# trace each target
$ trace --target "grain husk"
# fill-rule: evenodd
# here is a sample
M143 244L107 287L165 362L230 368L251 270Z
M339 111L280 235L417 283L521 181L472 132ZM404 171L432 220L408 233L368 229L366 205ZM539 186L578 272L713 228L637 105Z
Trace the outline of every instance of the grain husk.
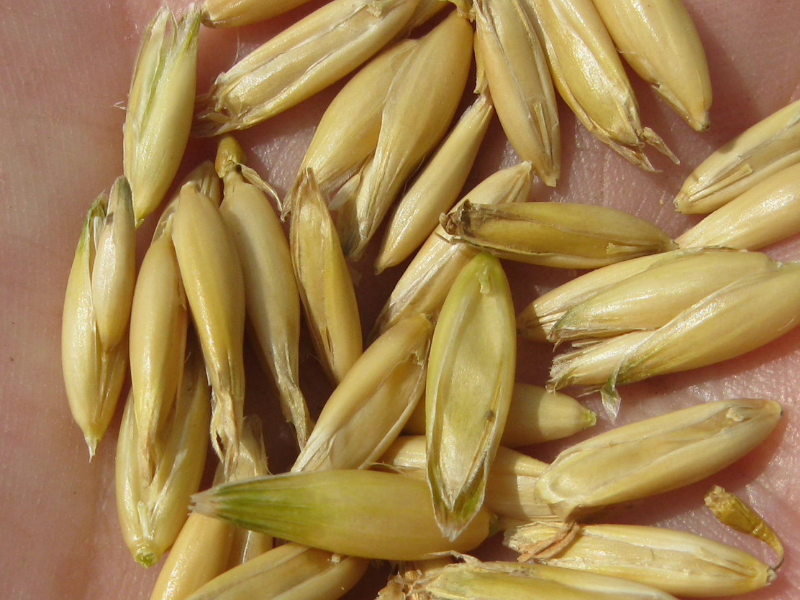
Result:
M359 171L375 152L381 127L381 117L389 89L400 67L419 42L415 40L404 40L381 53L363 66L347 83L333 99L322 116L302 161L296 181L285 202L284 213L290 212L293 198L307 168L312 169L320 189L325 196L331 196ZM433 0L439 4L442 0Z
M353 587L363 576L369 565L369 560L342 556L292 543L288 543L267 552L247 563L232 569L211 580L190 596L190 600L241 600L257 598L261 600L337 600Z
M776 576L773 570L756 558L741 550L694 534L662 528L627 525L585 525L579 527L570 541L562 544L558 541L564 531L556 524L534 523L506 533L505 544L522 554L520 560L534 560L538 563L622 578L659 588L671 594L690 597L710 597L736 595L760 589L771 583Z
M457 200L472 167L494 112L492 102L488 95L482 93L464 113L399 202L389 221L375 265L376 274L402 262L416 250L437 227L440 214L449 210Z
M773 174L707 216L675 240L681 248L717 246L737 249L756 250L790 237L800 232L800 165L796 164Z
M680 313L714 292L747 276L774 271L781 265L764 254L758 253L711 250L701 250L692 252L681 252L657 262L644 271L616 284L567 310L549 332L548 339L556 343L583 338L603 338L638 330L654 330L666 324Z
M127 370L127 335L113 347L106 347L101 340L95 315L93 288L94 265L97 260L97 243L106 224L108 197L102 193L91 206L83 226L68 279L62 316L61 349L62 370L67 398L73 418L83 433L91 459L113 416ZM135 277L130 271L124 270L109 276ZM104 244L105 252L112 252L116 250L113 243ZM124 319L127 325L128 312L115 317ZM98 287L118 287L115 283L107 284Z
M443 533L453 541L478 513L483 503L489 471L500 441L511 401L516 363L516 337L513 302L508 282L499 260L486 254L479 254L462 269L445 299L432 339L426 390L426 425L428 482L431 492L437 521Z
M680 212L690 214L709 213L735 198L770 176L800 161L800 101L796 101L769 115L712 153L688 176L674 200L675 207Z
M152 477L160 450L158 441L160 429L170 413L181 384L188 328L188 306L172 238L172 220L168 219L157 228L154 238L143 260L135 288L131 316L130 347L130 366L138 457L144 481Z
M655 225L623 212L595 205L548 202L532 202L494 206L467 202L441 219L448 241L468 244L474 248L500 257L527 263L560 268L592 269L636 257L671 250L676 246L667 235Z
M612 40L591 0L522 0L544 46L553 80L562 98L589 132L632 163L646 170L654 170L644 151L645 144L649 144L673 160L677 160L658 135L649 128L642 125L637 101Z
M649 83L662 98L696 131L703 131L709 127L708 113L712 102L712 89L707 59L701 40L693 21L681 0L659 0L655 1L633 0L593 0L620 54L640 77Z
M516 563L491 562L481 563L472 558L469 562L451 565L431 574L419 582L412 591L417 592L422 600L470 600L474 598L485 600L517 600L521 598L546 598L554 600L674 600L673 596L654 588L619 578L548 566Z
M243 272L246 312L266 368L278 393L284 418L293 426L299 447L305 445L313 425L299 381L300 298L295 278L289 245L281 223L267 196L256 186L246 181L239 170L244 158L242 150L232 138L228 138L229 149L220 145L217 159L221 164L225 194L220 209L220 214L236 246Z
M615 414L620 404L616 386L643 380L657 375L683 371L720 362L746 353L766 344L788 332L800 322L800 263L777 264L776 268L746 276L710 294L678 315L662 327L650 332L634 332L555 357L549 387L557 389L573 384L602 387L603 402L609 412Z
M207 95L201 99L206 105L199 117L198 134L216 135L238 129L245 129L280 113L310 97L353 71L384 47L400 32L415 10L418 0L333 0L286 29L241 60L229 70L219 75Z
M350 272L346 263L334 224L311 170L307 169L294 199L290 233L290 249L298 288L317 355L330 379L339 383L362 353L362 338L359 312Z
M198 491L204 469L208 439L211 391L208 385L199 347L188 353L186 364L179 367L183 372L181 387L164 415L152 441L157 451L150 455L141 455L134 396L130 394L124 410L117 446L116 465L117 510L124 540L136 561L144 567L154 566L175 541L187 517L187 507L191 494ZM146 466L148 475L142 476Z
M735 399L707 403L622 426L591 438L562 451L537 481L536 491L538 498L547 502L564 521L578 519L604 506L637 499L672 490L696 482L730 465L761 443L777 425L782 413L781 405L773 400Z
M212 392L211 440L215 451L223 462L226 473L230 473L236 462L242 425L245 388L243 350L245 296L242 270L237 251L217 207L212 200L200 193L194 184L187 184L181 189L180 198L173 220L173 240L187 299L202 348Z
M421 314L403 320L379 337L352 366L325 404L309 440L292 467L292 471L365 468L378 459L397 436L424 392L429 343L433 327L429 320Z
M390 87L381 119L381 128L374 156L362 177L355 197L341 207L337 224L343 249L348 258L358 260L407 179L444 136L456 111L464 90L472 59L473 33L469 22L452 12L448 17L421 40L411 55L404 61ZM421 95L425 95L425 102L420 102Z
M176 19L166 4L158 12L146 29L136 62L129 95L123 134L123 163L125 175L130 182L137 224L158 208L169 188L182 160L191 129L196 90L197 52L201 19L199 10L192 5L182 17Z
M475 50L479 81L484 79L492 95L501 124L512 146L521 160L531 162L538 176L549 186L555 186L560 174L561 146L558 112L553 84L540 40L522 4L517 0L479 0L475 5L475 19L476 27Z

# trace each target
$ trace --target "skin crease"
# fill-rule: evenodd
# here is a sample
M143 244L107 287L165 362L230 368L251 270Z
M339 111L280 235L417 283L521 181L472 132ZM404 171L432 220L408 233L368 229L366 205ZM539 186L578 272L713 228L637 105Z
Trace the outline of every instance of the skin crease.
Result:
M0 291L5 316L0 331L1 397L0 426L0 504L3 508L0 571L5 599L148 598L158 569L144 570L133 562L119 532L115 508L113 460L121 410L90 465L83 437L70 418L60 370L60 334L63 293L79 232L89 203L121 173L123 110L140 35L159 4L158 0L96 1L0 0L3 17L0 21L0 175L2 267ZM658 132L684 163L677 167L650 151L659 174L641 172L595 140L561 106L564 166L562 180L554 191L535 183L531 199L588 202L619 208L655 222L674 237L698 219L675 214L670 201L685 176L709 152L770 113L799 97L800 4L757 0L686 0L708 52L715 92L709 132L695 133L633 76L645 123ZM772 437L748 457L708 481L608 513L608 521L664 525L696 532L746 548L771 563L775 560L767 550L716 524L702 505L702 497L715 482L745 498L778 528L789 553L776 584L747 598L786 600L795 597L800 564L793 549L800 547L800 453L800 420L795 413L800 407L800 329L747 356L719 365L622 388L621 424L709 400L743 396L776 398L786 406L784 420ZM309 102L239 136L252 165L284 193L288 190L314 126L338 86ZM215 74L233 63L239 42L242 55L318 3L266 24L235 31L202 31L199 90L204 92ZM286 470L291 461L291 435L277 413L256 361L248 365L249 409L264 413L272 471ZM518 309L549 288L574 274L505 262ZM403 267L397 267L375 280L369 261L355 267L361 273L358 293L366 333ZM498 168L517 162L495 119L468 188ZM546 375L550 350L524 342L520 343L520 380L542 384ZM303 338L301 372L314 412L330 391ZM213 157L214 142L193 140L182 173L202 159ZM796 238L767 249L774 258L800 258L800 244ZM381 584L382 573L377 571L349 597L371 599ZM530 450L538 457L550 461L563 443ZM152 218L138 237L140 259L152 232ZM589 406L600 409L596 397L588 397ZM609 427L602 419L596 431Z

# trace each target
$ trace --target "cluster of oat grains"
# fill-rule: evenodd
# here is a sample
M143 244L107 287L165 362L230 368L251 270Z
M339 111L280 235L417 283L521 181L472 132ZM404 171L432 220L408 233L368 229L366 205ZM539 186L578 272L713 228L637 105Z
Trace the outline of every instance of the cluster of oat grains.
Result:
M775 570L742 550L665 529L594 524L604 507L650 496L704 479L738 460L766 438L780 419L781 405L770 400L721 400L620 427L566 449L549 465L510 449L569 436L595 424L595 414L556 390L573 384L600 390L612 420L621 409L617 385L719 362L761 346L794 327L800 316L798 267L752 251L797 232L794 117L790 106L740 136L697 168L675 200L680 211L701 212L698 204L728 187L723 208L674 241L651 222L598 205L527 202L534 176L555 187L562 169L556 90L587 130L634 164L651 171L646 144L675 159L660 136L644 125L618 50L695 130L707 128L711 94L705 57L692 21L679 1L477 0L473 3L420 0L331 0L241 60L200 97L194 133L214 135L254 126L355 72L328 107L285 199L245 163L245 153L232 137L222 137L215 161L192 170L163 211L137 276L135 266L135 227L160 206L180 165L192 129L199 25L236 26L275 15L247 2L210 2L177 18L162 8L146 31L128 99L123 176L91 207L75 257L64 308L63 371L71 408L93 454L111 419L129 367L132 380L117 446L117 500L124 539L138 563L152 567L169 549L152 598L338 598L360 581L372 558L405 564L380 595L434 598L660 598L733 594L758 589L774 580ZM245 402L244 343L246 321L300 449L290 474L269 475L260 425ZM395 203L374 268L380 272L414 256L365 340L349 262L360 260ZM597 269L540 297L516 317L510 287L499 258L564 269ZM302 392L299 359L301 305L317 357L335 388L314 424ZM522 162L496 172L462 195L494 111ZM547 390L516 381L517 336L572 345L555 357ZM708 500L720 520L766 538L783 559L779 541L751 509L718 492ZM536 564L485 562L467 556L501 528L507 544ZM205 465L208 436L220 463L212 489L196 495ZM467 86L475 56L475 99L451 128ZM663 70L663 48L670 47L675 69ZM287 238L278 213L291 224Z

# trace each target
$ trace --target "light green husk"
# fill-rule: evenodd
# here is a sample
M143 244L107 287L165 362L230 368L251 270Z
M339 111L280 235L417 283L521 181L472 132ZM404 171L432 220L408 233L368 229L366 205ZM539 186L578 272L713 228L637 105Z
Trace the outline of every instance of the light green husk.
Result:
M692 214L699 213L709 213L730 201L772 175L800 161L800 101L796 101L766 117L711 154L688 176L674 200L675 207L679 212Z
M516 363L516 337L513 302L508 282L499 260L486 254L479 254L464 267L454 282L445 300L435 328L431 345L426 392L426 426L428 479L437 521L443 533L451 540L456 538L479 512L483 502L489 471L500 441L511 401Z
M481 511L462 535L451 543L441 533L434 517L427 486L423 482L399 475L363 470L331 470L305 473L295 473L218 486L193 498L195 511L214 516L247 528L265 532L287 540L341 554L387 560L421 560L437 553L449 551L466 552L475 548L490 534L490 517L487 511Z
M678 596L699 597L736 595L756 590L770 584L775 578L774 570L744 551L689 533L662 528L625 525L586 525L575 529L568 540L560 539L564 532L558 525L535 523L506 533L505 544L524 555L519 560L534 560L538 563L618 577L652 586Z
M246 181L240 171L245 155L233 138L226 138L226 143L219 144L218 157L226 195L220 207L220 213L235 245L243 269L246 311L257 341L259 350L279 396L284 417L293 425L300 448L305 445L313 425L299 382L300 301L288 242L279 219L264 192L258 187Z
M470 24L454 12L423 38L401 66L390 87L381 119L381 128L374 156L362 175L356 196L342 206L337 224L343 249L348 258L358 259L408 178L422 161L436 146L445 134L456 111L465 87L472 58L473 33Z
M561 144L558 112L554 88L540 40L522 4L517 0L481 0L475 3L475 22L476 26L475 49L479 86L484 83L489 87L500 121L513 148L521 159L532 163L537 174L547 185L554 187L560 175Z
M706 403L620 427L589 439L563 451L539 479L536 488L538 498L548 503L563 520L573 520L608 505L637 499L668 491L696 482L730 465L762 442L778 423L782 409L777 402L765 400L738 399Z
M654 225L631 215L601 206L552 202L535 202L494 206L474 204L468 200L461 207L442 218L442 225L449 241L466 243L475 248L512 260L552 267L590 269L644 255L671 250L675 245L664 232Z
M676 241L682 248L717 246L737 249L756 250L800 233L800 165L796 164L771 175L715 211L680 236Z
M125 407L117 446L116 465L117 510L125 542L138 563L146 567L154 566L175 541L187 517L187 507L190 496L198 490L204 469L208 439L211 394L199 348L195 348L178 368L184 371L179 389L160 421L151 443L154 451L151 455L141 455L134 396L130 394ZM143 477L146 467L148 475Z
M190 7L185 15L177 20L165 5L157 13L145 32L137 60L129 94L124 130L124 172L129 181L133 193L134 211L138 223L158 208L169 188L182 160L191 129L196 89L197 52L200 26L200 11L194 6Z
M377 319L372 336L384 331L403 318L418 313L424 314L430 318L435 319L453 282L463 267L478 253L466 245L448 243L443 239L444 231L440 225L429 237L399 280ZM528 198L532 181L531 163L521 163L492 174L470 191L450 212L456 211L467 200L474 203L522 202Z
M700 37L690 15L681 0L593 0L618 50L635 72L652 86L675 111L695 130L702 131L709 127L708 112L712 102L712 92L708 64Z
M216 135L234 130L247 128L278 114L317 93L356 69L388 43L401 31L415 10L418 0L333 0L274 37L218 77L208 94L203 99L207 105L200 115L199 134Z
M424 390L429 342L433 327L429 320L422 315L416 315L400 322L377 339L353 365L326 403L306 445L293 466L292 471L364 468L376 460L395 439L422 396Z

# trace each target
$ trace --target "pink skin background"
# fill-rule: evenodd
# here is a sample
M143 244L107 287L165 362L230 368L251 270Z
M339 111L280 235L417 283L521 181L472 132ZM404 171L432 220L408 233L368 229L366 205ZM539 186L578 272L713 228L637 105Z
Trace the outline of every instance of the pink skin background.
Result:
M5 599L148 598L159 569L144 570L133 562L119 532L116 515L113 466L119 414L90 464L83 438L69 415L60 369L60 325L64 291L78 235L89 203L121 173L123 110L140 35L160 3L156 0L96 1L0 0L0 196L4 205L0 215L0 300L5 309L0 330L1 408L0 415L0 579ZM688 172L709 152L764 117L800 96L800 4L771 0L686 0L708 52L714 90L710 131L695 134L659 100L647 86L633 77L645 124L656 130L683 161L679 167L650 152L661 173L642 173L587 134L562 105L563 178L554 191L535 184L531 199L592 203L622 209L653 222L675 237L698 219L675 214L670 201ZM770 397L785 404L785 417L771 438L750 455L711 479L674 492L609 511L609 521L654 524L697 532L747 548L770 563L774 558L765 548L723 528L702 507L703 494L716 482L745 498L777 528L789 552L776 584L748 598L786 600L798 597L800 505L800 400L800 333L799 329L764 348L727 363L622 388L622 423L711 400L734 397ZM288 189L320 115L339 85L300 106L239 136L254 166L283 193ZM201 32L199 91L205 91L216 73L316 5L311 4L273 22L236 31ZM255 361L248 369L248 410L264 413L273 471L285 470L292 460L291 435L274 409L274 400ZM367 331L403 267L398 267L375 279L367 261L355 266L364 327ZM519 309L541 292L575 274L505 262ZM518 161L495 120L468 188L496 169ZM520 342L519 380L543 384L549 364L550 349ZM316 412L329 391L304 338L302 365L305 387ZM193 140L182 171L213 155L214 141ZM767 249L773 257L784 260L800 259L800 245L796 238ZM376 572L349 597L373 598L386 570ZM548 461L563 444L549 444L529 451ZM149 241L152 222L138 236L140 256ZM493 556L511 556L494 543ZM588 404L598 410L597 399L589 396ZM769 310L772 300L767 298L760 310ZM602 419L597 430L609 427Z

